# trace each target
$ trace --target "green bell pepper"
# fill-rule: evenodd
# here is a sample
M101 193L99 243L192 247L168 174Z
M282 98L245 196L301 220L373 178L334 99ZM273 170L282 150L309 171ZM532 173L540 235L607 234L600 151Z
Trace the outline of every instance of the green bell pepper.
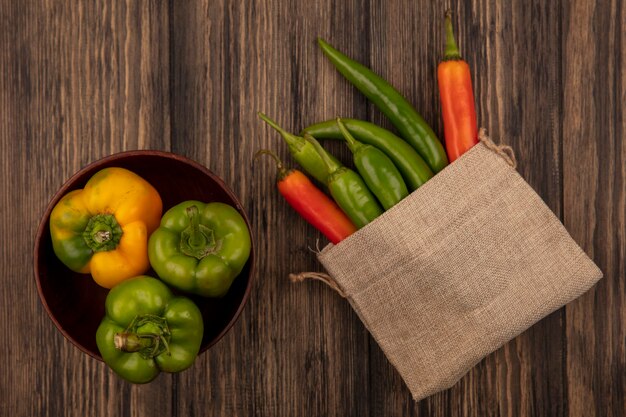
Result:
M180 290L197 294L206 297L221 297L227 293L232 283L242 270L250 254L251 244L250 234L244 219L232 206L222 203L207 203L191 200L180 203L168 210L162 218L160 226L150 237L148 247L149 260L154 270L163 281Z
M170 372L179 372L191 366L198 354L203 336L203 318L198 308L189 298L174 295L166 285L157 279L146 276L139 276L122 282L113 288L107 296L105 303L106 314L96 333L97 346L105 362L115 373L132 383L147 383L156 378L161 371Z

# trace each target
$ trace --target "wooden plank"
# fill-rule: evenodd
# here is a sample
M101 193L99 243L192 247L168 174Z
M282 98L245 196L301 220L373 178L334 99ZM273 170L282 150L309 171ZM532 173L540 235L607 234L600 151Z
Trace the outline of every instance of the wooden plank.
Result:
M572 1L563 6L563 88L564 102L563 125L563 160L564 216L566 226L574 238L593 259L604 273L604 277L594 289L567 307L566 311L567 335L567 391L571 416L622 416L626 414L625 394L626 390L626 310L625 271L626 223L626 162L624 105L626 101L625 62L624 47L626 43L625 25L626 17L623 2L613 1L600 5L583 1Z
M84 2L1 2L0 61L3 69L0 81L1 106L0 117L0 135L2 191L0 233L12 239L12 244L2 246L3 286L0 295L0 331L12 337L0 378L0 390L4 395L0 407L2 415L138 415L170 414L171 408L171 382L163 380L155 396L156 385L149 388L132 388L113 375L105 365L84 355L61 336L47 316L38 299L32 268L33 239L42 213L56 189L74 172L84 165L110 153L137 148L165 148L169 147L168 38L166 9L152 2L118 1Z
M287 279L288 273L320 269L309 247L313 248L321 235L296 215L280 197L274 186L275 168L268 159L252 163L253 152L261 148L272 148L292 166L286 148L277 135L261 122L255 113L262 110L292 131L297 131L326 111L331 117L346 109L351 110L354 94L341 94L349 88L327 83L326 78L334 75L316 47L315 36L334 33L338 36L363 32L364 21L341 21L356 12L352 3L308 2L265 2L199 1L176 5L171 11L172 37L172 149L199 161L221 176L241 199L251 218L258 252L257 280L250 300L238 322L224 339L199 359L194 368L178 377L178 401L181 415L257 415L290 416L303 414L334 416L367 415L367 334L347 303L321 284L291 285ZM342 156L347 157L347 151L336 145Z

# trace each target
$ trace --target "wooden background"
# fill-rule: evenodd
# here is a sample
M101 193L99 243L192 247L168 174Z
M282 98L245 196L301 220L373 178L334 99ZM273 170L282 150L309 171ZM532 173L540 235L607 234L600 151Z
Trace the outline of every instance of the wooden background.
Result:
M405 0L391 1L206 0L164 1L152 0L64 1L0 0L0 212L1 255L0 320L0 414L22 416L300 416L555 416L616 417L626 415L625 199L626 7L621 1L470 0L449 2ZM442 135L435 69L443 48L442 16L448 6L453 10L461 51L472 66L480 124L516 150L520 171L606 275L592 291L548 317L482 361L454 387L417 404L347 303L320 283L289 284L288 272L320 269L309 250L321 236L286 206L273 187L274 169L268 160L252 165L253 151L269 146L287 159L286 147L255 115L261 109L295 132L310 123L338 115L365 118L389 127L389 122L333 69L315 45L319 35L392 81ZM255 287L242 316L227 336L183 374L162 376L148 386L131 386L113 375L105 365L82 354L61 336L44 312L37 295L31 262L35 229L51 196L74 171L103 156L129 149L164 149L193 158L224 178L241 199L253 223L259 259ZM329 148L346 161L349 153L337 143Z

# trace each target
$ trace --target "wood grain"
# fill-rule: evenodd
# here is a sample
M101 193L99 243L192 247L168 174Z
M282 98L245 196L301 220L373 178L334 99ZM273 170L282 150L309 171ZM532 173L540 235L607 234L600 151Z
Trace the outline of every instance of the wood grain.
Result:
M626 286L626 164L624 104L626 100L626 12L622 0L609 0L601 5L583 0L562 1L365 1L229 0L67 2L51 0L0 1L0 148L1 154L0 233L7 238L1 250L0 333L8 343L1 351L0 414L22 416L90 415L321 416L626 416ZM588 294L549 316L481 362L454 387L418 403L412 401L405 385L344 299L318 283L292 285L286 278L289 272L321 269L310 251L323 237L288 208L274 188L274 166L268 161L251 162L256 149L271 148L293 165L280 138L257 118L256 111L263 111L293 132L310 123L339 115L368 119L390 128L389 122L334 70L315 46L319 35L392 81L442 137L435 69L443 46L442 16L451 7L462 53L472 68L480 123L496 139L510 144L517 153L520 173L556 213L579 244L601 268L606 277ZM82 354L58 333L40 305L32 275L32 248L35 231L49 198L71 174L89 162L118 151L142 148L171 150L200 162L226 180L248 210L258 250L257 280L249 302L235 327L189 370L177 375L161 375L155 383L135 387L118 379L104 365ZM349 161L347 149L337 142L328 148L345 162Z
M566 307L567 390L571 416L622 416L626 414L625 395L626 356L625 285L626 269L624 263L626 251L625 209L626 191L626 150L624 146L626 87L624 79L624 51L626 14L622 3L613 1L608 6L598 7L583 1L573 1L564 10L565 36L562 43L564 56L563 168L564 223L572 235L593 258L605 275L596 288Z

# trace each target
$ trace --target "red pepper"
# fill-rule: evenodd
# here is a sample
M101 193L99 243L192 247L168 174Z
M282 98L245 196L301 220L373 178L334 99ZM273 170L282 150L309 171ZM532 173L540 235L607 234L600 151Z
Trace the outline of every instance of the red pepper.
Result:
M356 231L356 227L343 212L336 203L320 190L300 171L293 169L286 169L279 157L269 150L261 150L257 152L256 157L263 154L269 155L275 160L277 168L277 186L279 191L291 206L308 222L321 232L335 245Z
M445 20L446 32L446 47L443 61L438 66L438 82L442 105L446 151L451 163L478 142L478 133L475 106L469 65L461 57L454 37L450 12L447 12Z

